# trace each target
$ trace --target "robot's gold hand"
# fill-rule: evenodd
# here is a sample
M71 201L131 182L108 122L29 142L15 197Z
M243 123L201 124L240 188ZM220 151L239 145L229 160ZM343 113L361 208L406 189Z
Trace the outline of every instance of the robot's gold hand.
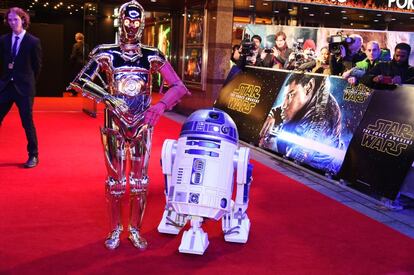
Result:
M123 114L127 113L129 109L125 102L122 100L111 95L107 95L104 99L105 102L108 107L114 110L114 112L119 114Z

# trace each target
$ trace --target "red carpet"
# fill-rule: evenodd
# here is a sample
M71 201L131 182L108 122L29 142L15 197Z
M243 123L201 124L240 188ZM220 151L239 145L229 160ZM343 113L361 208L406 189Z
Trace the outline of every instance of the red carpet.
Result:
M80 112L60 112L67 109L78 110L80 100L76 98L54 99L37 98L35 118L39 139L40 165L33 169L23 169L21 164L26 160L25 139L16 110L9 113L0 129L0 274L88 274L92 273L191 274L414 274L414 240L407 237L338 203L256 162L248 212L252 223L249 242L244 245L227 243L223 240L220 222L207 221L203 227L209 235L210 244L204 256L185 255L178 252L181 235L174 237L159 234L156 230L164 206L163 183L159 161L161 145L165 138L178 138L179 125L164 117L155 129L150 175L151 180L148 207L142 232L149 242L148 250L142 252L132 247L125 232L120 248L111 252L104 248L103 241L107 233L107 221L104 194L105 171L98 127L103 119L100 114L96 120Z

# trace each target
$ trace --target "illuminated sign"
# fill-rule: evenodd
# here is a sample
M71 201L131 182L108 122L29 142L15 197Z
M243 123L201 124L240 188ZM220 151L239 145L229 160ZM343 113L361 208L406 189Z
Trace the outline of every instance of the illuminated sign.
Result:
M414 9L414 0L390 0L381 2L377 1L368 1L367 3L363 3L366 1L350 0L327 0L323 1L303 0L287 0L283 1L279 0L267 0L270 2L288 2L302 4L317 5L337 7L341 7L355 9L369 10L389 12L403 13L412 12Z
M388 7L391 8L395 7L395 6L400 9L407 9L414 10L414 1L412 0L389 0L388 3Z

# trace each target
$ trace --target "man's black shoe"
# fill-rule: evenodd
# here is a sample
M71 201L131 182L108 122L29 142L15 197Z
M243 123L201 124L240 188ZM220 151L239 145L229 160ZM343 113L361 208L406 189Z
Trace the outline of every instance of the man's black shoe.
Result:
M31 168L36 167L39 162L39 161L38 157L32 156L30 157L29 158L25 164L24 162L24 167L27 168Z

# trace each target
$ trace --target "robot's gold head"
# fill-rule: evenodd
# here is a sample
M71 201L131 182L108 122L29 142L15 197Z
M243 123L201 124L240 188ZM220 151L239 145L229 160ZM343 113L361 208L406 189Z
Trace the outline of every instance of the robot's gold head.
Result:
M119 31L121 43L132 44L137 43L140 41L142 33L144 29L145 17L145 12L143 8L137 1L133 0L122 5L119 10L119 16L120 22L119 27Z

